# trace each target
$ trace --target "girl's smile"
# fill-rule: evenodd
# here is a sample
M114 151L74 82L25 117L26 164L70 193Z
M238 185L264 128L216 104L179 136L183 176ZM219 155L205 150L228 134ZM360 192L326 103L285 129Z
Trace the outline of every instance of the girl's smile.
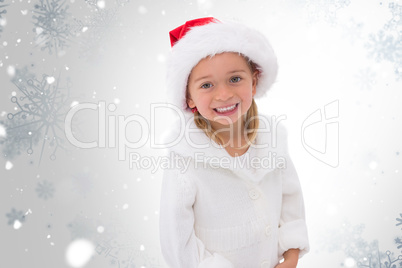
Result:
M238 104L240 103L236 103L236 104L224 107L216 108L213 109L218 113L216 114L223 115L230 115L236 112L237 110Z

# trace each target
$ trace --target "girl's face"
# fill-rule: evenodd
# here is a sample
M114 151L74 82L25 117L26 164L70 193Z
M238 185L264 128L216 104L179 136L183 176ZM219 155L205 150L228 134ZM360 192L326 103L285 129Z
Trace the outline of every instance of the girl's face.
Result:
M236 123L245 114L246 114L252 103L252 99L256 92L257 77L258 71L252 72L245 58L237 53L227 52L203 59L193 68L188 80L188 89L190 98L187 102L190 108L197 107L200 114L211 122L211 124L217 128Z

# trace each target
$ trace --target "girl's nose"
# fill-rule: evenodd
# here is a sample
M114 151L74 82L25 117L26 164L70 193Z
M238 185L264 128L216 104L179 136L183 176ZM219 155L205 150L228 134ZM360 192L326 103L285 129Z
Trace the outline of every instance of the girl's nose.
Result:
M222 85L218 85L215 91L215 99L218 100L225 101L233 96L233 93L229 86L228 86L224 84L220 84Z

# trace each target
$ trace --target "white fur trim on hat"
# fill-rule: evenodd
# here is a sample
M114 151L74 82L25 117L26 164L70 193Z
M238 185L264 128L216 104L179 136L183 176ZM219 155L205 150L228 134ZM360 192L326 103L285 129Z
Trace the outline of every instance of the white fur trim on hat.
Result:
M167 63L167 97L169 102L175 105L180 109L188 111L185 95L188 78L193 68L205 57L226 52L237 52L246 56L253 62L258 65L260 73L254 98L258 98L264 95L275 81L278 67L275 54L269 42L264 35L256 30L236 22L222 22L216 21L200 26L193 27L172 47L172 51Z

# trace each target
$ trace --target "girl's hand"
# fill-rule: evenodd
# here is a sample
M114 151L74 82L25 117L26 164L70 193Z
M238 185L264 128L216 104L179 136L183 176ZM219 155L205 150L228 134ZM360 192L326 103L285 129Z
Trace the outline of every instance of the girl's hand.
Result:
M285 261L275 266L275 268L296 268L297 263L292 262L288 261L285 260Z
M299 254L300 250L298 249L290 249L283 254L284 258L284 261L281 263L275 266L275 268L296 268L298 261Z

